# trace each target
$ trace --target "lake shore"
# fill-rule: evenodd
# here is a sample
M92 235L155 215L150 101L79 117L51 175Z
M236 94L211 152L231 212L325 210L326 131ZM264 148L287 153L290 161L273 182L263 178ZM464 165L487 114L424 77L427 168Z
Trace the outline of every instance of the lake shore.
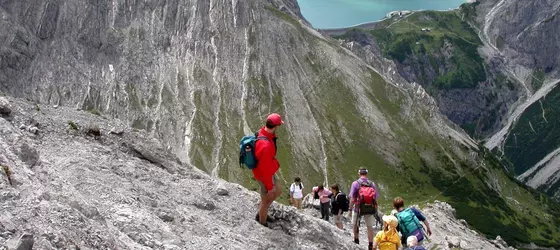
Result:
M386 14L386 17L378 20L358 24L346 27L338 28L316 29L320 32L332 36L341 35L345 33L349 30L354 28L365 29L374 29L379 23L389 19L396 18L403 18L418 12L429 11L440 11L444 12L457 10L461 7L459 6L455 8L451 8L447 10L430 10L426 9L412 10L408 10L392 11ZM469 4L478 1L476 0L467 0ZM394 14L399 12L406 13L401 16Z

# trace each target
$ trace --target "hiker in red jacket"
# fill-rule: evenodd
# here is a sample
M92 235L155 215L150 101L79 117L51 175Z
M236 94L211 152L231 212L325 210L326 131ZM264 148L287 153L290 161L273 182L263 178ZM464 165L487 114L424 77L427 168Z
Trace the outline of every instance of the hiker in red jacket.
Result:
M268 139L264 140L257 140L255 146L255 156L257 160L257 167L252 170L255 178L259 183L261 187L261 201L259 207L259 211L256 218L262 225L267 226L267 219L268 209L272 202L280 196L282 191L279 183L276 174L280 166L278 161L275 156L277 151L276 142L277 138L275 132L278 127L283 124L282 117L274 112L267 117L266 125L262 127L258 133L258 137L264 136Z

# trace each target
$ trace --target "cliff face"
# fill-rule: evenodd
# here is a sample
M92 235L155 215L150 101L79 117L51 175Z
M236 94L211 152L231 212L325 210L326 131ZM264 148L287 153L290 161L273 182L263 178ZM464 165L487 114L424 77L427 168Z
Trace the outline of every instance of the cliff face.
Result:
M559 77L558 69L560 64L560 59L557 57L555 52L560 50L560 44L557 42L560 36L557 32L560 26L560 5L559 1L543 0L535 1L501 1L492 7L486 16L483 29L484 33L491 45L498 49L511 67L513 72L522 80L532 84L527 84L527 88L535 92L541 87L543 83L538 81L532 81L532 77L538 77L537 72L543 72L549 77L554 79Z
M456 208L458 218L469 219L482 213L484 219L469 220L470 225L489 236L501 235L510 242L536 242L540 244L553 244L559 235L547 233L557 225L555 220L537 223L534 215L522 212L530 209L554 217L555 211L503 172L501 163L464 133L456 131L438 112L433 100L422 87L382 73L391 72L383 68L376 69L330 39L309 28L301 18L295 1L207 1L58 1L0 1L1 21L1 92L44 105L76 108L89 113L120 121L124 128L138 130L154 140L176 162L195 166L216 178L221 178L253 188L257 186L250 171L238 167L238 142L241 137L258 129L269 112L282 113L286 123L279 132L280 183L286 185L299 175L308 186L338 182L345 190L356 177L357 166L367 166L382 189L382 207L389 208L391 199L398 195L412 202L426 202L442 196ZM181 164L170 171L180 171ZM461 179L462 186L455 185Z

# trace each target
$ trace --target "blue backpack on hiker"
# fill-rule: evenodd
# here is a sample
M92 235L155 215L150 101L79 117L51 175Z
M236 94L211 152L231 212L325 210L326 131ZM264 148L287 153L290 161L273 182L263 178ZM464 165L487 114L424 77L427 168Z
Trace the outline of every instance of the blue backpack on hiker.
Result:
M414 211L410 208L408 208L398 213L397 214L398 221L399 227L402 233L405 238L409 236L417 230L421 228L422 228L420 222L414 213Z
M248 169L252 169L256 168L257 164L257 161L254 150L255 152L256 141L259 140L268 140L267 137L263 136L258 136L258 132L256 133L251 135L247 135L242 138L240 142L240 146L239 159L240 166L245 165Z

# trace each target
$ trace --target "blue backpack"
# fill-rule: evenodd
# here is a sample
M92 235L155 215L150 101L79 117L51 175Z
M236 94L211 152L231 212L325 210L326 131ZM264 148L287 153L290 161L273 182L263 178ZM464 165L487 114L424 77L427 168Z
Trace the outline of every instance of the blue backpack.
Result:
M241 167L244 165L249 169L254 169L257 165L257 161L254 150L255 149L256 141L259 140L268 140L267 137L263 136L258 136L258 132L256 133L251 135L247 135L242 138L240 142L239 162Z
M411 208L408 208L398 213L397 214L398 221L399 227L402 233L405 238L409 236L417 230L422 227L419 220L418 219L414 213Z

